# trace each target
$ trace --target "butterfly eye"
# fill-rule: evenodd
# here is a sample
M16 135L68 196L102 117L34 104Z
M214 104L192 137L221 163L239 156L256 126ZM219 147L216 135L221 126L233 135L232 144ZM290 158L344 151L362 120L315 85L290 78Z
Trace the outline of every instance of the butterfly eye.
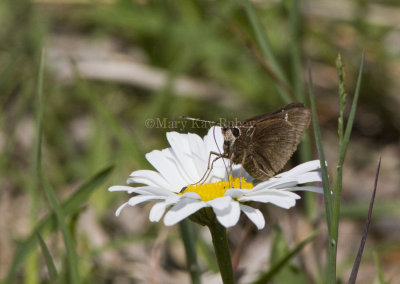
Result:
M235 137L238 137L240 133L240 130L238 128L234 128L233 127L232 132Z

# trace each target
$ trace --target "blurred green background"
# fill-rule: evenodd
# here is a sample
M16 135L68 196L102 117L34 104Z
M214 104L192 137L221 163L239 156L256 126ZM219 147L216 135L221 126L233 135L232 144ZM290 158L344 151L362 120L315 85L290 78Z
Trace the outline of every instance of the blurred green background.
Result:
M60 201L66 200L86 181L106 167L114 164L114 170L95 190L86 204L68 218L77 246L81 276L88 283L189 283L182 246L177 230L148 222L148 207L127 209L119 218L114 217L115 209L129 197L121 193L108 193L107 187L123 183L133 170L150 167L143 155L149 151L168 147L164 134L169 131L206 133L207 129L186 128L148 127L145 121L158 118L173 121L182 114L209 120L245 118L270 111L296 98L307 98L306 63L310 59L320 121L328 165L335 165L337 157L338 82L335 65L335 57L341 52L346 71L346 86L351 102L362 52L367 56L359 104L344 170L342 221L340 228L338 274L347 279L357 251L372 189L377 159L382 155L382 165L374 214L359 277L360 284L377 281L379 272L394 284L400 276L400 212L399 208L400 132L400 5L395 0L313 1L253 1L253 7L269 39L272 57L260 60L265 54L246 10L244 1L59 0L1 0L0 6L0 280L7 277L17 248L50 209L35 176L35 118L37 114L37 79L42 48L44 52L43 123L42 160L44 170ZM243 273L242 282L246 284L269 265L270 245L276 235L275 225L281 228L286 245L291 247L317 227L324 229L322 201L318 199L314 214L305 214L304 205L289 211L268 208L267 229L256 234L245 220L231 231L233 252L243 241L239 236L247 233L239 267ZM287 274L277 276L278 283L288 283L291 274L304 283L318 282L321 264L315 263L315 253L324 261L324 233L313 247L314 255L305 250L287 269ZM47 269L38 247L16 269L15 283L49 283ZM199 228L199 258L204 282L219 283L209 245L209 236ZM58 267L63 267L65 252L60 233L53 233L43 236ZM309 157L317 157L313 149Z

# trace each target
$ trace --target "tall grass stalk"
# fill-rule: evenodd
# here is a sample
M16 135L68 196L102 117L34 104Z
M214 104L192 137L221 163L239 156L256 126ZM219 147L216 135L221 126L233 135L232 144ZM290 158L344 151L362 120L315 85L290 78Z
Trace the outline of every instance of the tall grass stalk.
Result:
M325 163L325 156L323 150L320 130L319 128L315 102L315 95L312 83L311 68L309 63L308 67L310 100L312 109L314 131L318 153L320 157L324 191L324 198L328 231L328 259L326 273L326 283L336 283L336 260L338 240L338 234L340 211L340 202L342 187L342 178L343 166L353 124L360 90L364 60L364 55L362 56L356 88L348 120L344 131L344 114L346 94L344 90L344 74L343 65L339 54L337 61L337 66L339 78L339 92L340 110L338 130L339 140L339 157L337 167L337 173L335 181L334 191L331 191L331 186L329 182L327 170Z
M43 105L43 87L42 89L43 78L44 50L42 52L39 73L38 101L37 105L38 117L37 121L36 134L38 141L36 145L37 161L36 168L38 176L48 201L56 217L58 225L62 233L67 254L69 282L73 283L80 283L80 280L78 270L78 259L76 253L72 236L65 221L65 215L47 178L42 168L41 161L41 143L42 139Z
M252 28L255 34L257 42L265 59L271 67L274 72L278 77L279 81L285 83L283 84L288 85L288 80L273 51L267 35L258 17L255 12L251 2L249 0L245 0L243 3L245 8L245 10ZM285 89L277 83L277 88L282 100L286 103L291 102L291 98L289 94L285 90Z

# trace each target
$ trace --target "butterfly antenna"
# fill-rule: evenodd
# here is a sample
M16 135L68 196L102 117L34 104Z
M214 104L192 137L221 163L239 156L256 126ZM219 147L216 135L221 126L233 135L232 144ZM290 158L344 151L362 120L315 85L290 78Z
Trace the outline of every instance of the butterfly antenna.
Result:
M206 120L195 118L183 115L181 116L179 116L179 118L193 121L197 121L212 124L210 125L215 125L220 126L220 124L218 122Z

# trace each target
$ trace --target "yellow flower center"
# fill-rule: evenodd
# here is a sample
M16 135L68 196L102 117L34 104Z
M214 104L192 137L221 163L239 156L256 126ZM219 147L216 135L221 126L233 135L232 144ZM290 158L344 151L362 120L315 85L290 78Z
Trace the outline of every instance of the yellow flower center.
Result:
M243 178L234 177L232 181L221 181L214 183L199 184L193 185L188 185L183 191L178 194L180 195L189 192L193 192L197 193L200 197L202 201L207 201L212 200L219 197L224 197L226 190L231 188L252 189L254 184L248 182Z

